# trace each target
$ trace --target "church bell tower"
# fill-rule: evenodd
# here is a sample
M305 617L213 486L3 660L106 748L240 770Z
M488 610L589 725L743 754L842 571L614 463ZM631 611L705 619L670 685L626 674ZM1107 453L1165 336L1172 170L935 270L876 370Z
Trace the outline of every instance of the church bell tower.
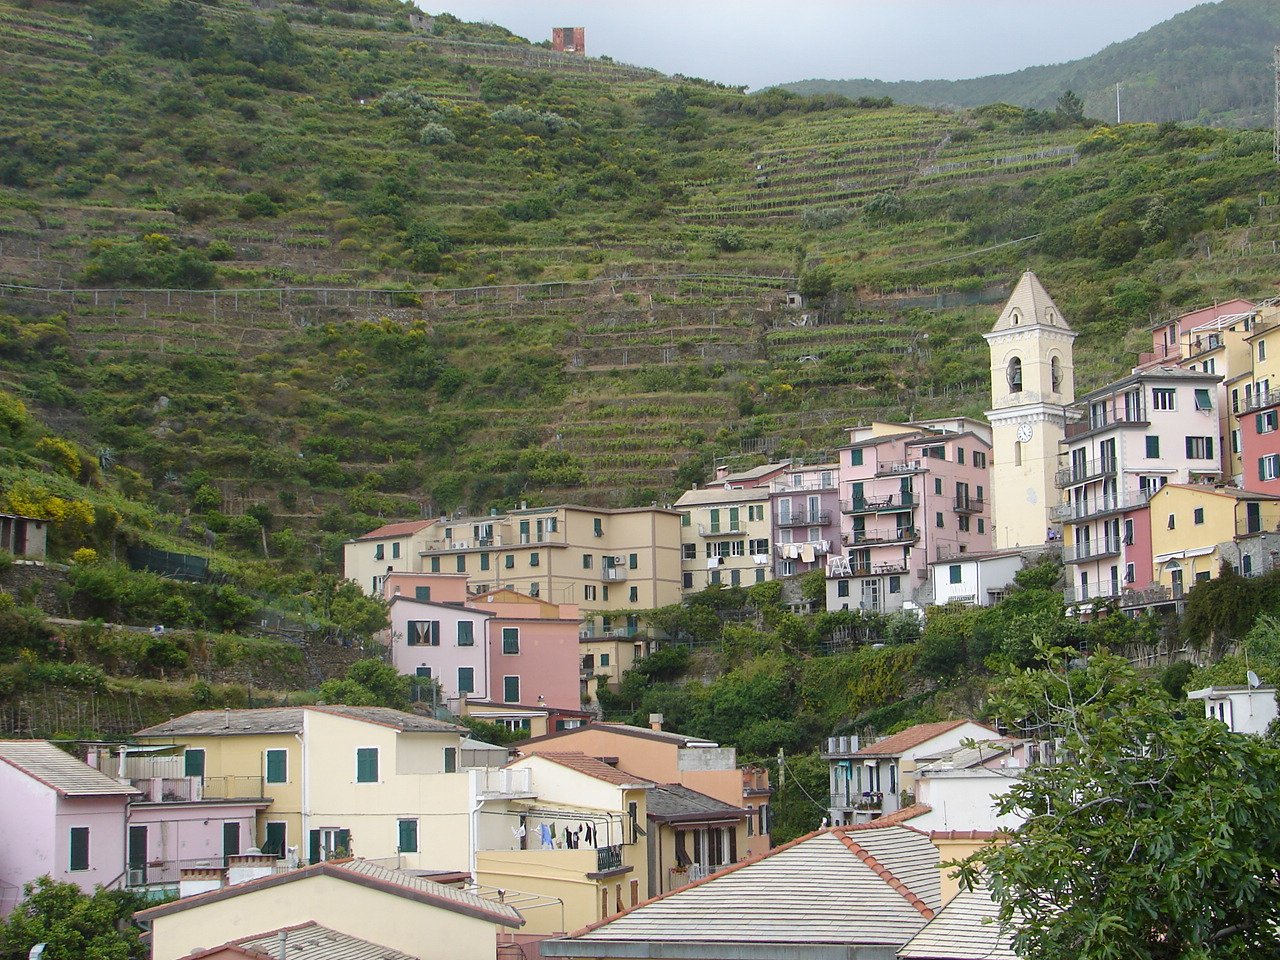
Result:
M997 549L1034 546L1045 543L1053 526L1049 511L1060 500L1055 482L1060 450L1074 398L1073 342L1076 337L1036 276L1030 270L1023 274L991 331L984 335L990 349L992 409L985 413L992 427L993 445L991 470L993 539Z

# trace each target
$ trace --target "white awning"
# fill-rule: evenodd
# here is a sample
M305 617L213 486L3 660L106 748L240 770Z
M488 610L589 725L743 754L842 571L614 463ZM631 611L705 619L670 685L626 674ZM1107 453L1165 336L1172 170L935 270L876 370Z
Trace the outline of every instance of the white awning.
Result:
M1155 556L1153 560L1157 563L1165 563L1172 560L1189 559L1211 554L1216 550L1216 546L1195 548L1161 554Z

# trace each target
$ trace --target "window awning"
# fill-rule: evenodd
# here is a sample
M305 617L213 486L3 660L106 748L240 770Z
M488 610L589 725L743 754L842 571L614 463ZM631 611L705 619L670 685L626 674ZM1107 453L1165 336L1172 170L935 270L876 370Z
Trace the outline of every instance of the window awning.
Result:
M1216 546L1208 546L1210 547L1193 548L1156 555L1154 559L1156 563L1164 563L1174 560L1189 559L1197 557L1209 555L1216 550Z

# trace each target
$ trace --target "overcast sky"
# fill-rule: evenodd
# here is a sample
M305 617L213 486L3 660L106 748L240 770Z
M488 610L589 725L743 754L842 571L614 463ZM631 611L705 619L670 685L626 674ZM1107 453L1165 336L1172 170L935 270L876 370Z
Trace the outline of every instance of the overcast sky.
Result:
M534 41L549 38L553 26L584 26L588 52L635 64L757 89L771 84L811 78L960 79L1069 60L1092 54L1110 43L1125 39L1201 2L1197 0L679 0L451 0L443 7L438 0L415 0L429 12L447 11L466 20L490 20Z

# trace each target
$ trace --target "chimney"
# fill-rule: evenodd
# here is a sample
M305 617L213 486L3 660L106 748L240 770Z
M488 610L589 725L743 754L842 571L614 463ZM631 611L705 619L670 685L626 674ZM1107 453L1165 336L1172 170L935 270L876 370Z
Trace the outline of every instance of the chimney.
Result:
M287 949L288 931L282 928L278 933L278 947L277 954L278 960L287 960Z
M179 889L179 897L184 898L221 889L226 883L226 869L206 863L180 870Z
M649 721L650 729L656 732L661 732L663 728L664 716L660 713L651 713L649 716Z

